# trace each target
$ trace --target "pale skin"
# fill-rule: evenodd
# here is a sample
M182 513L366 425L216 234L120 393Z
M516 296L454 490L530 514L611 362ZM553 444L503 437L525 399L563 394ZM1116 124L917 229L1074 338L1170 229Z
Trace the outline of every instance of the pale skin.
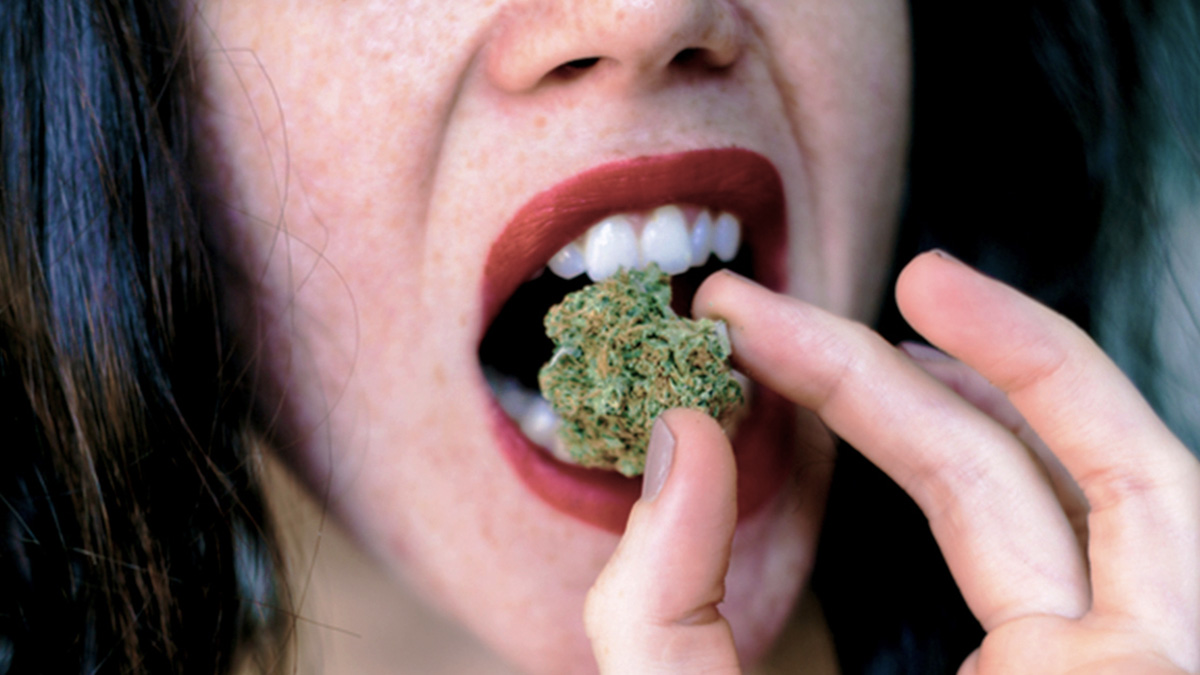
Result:
M908 9L902 0L363 0L316 2L203 0L194 26L202 88L195 136L212 175L210 210L218 224L246 334L261 337L261 407L277 417L279 455L324 509L378 565L505 660L528 672L589 673L596 669L582 619L586 595L620 537L553 507L527 488L502 453L490 420L491 396L480 369L482 278L489 252L515 214L536 195L593 168L634 158L734 146L763 155L780 175L787 205L787 291L845 317L868 321L880 300L902 187L908 124ZM739 523L724 614L738 629L739 652L748 663L760 660L776 641L811 571L831 465L828 440L794 450L810 468L781 496ZM362 673L374 642L363 639L329 655L329 671ZM372 620L372 635L405 631L398 603L380 601L395 618L389 627ZM588 57L597 59L591 68L563 78L559 67ZM308 605L296 609L305 619L327 624L325 616ZM338 624L349 633L366 634L364 626Z
M1085 334L1053 311L941 254L926 254L911 262L900 278L896 296L907 321L949 357L918 347L903 353L864 328L726 273L709 279L694 300L695 313L728 320L738 364L807 408L892 476L923 509L963 595L988 636L961 667L960 673L1195 673L1200 665L1200 464L1164 426L1126 378ZM588 596L588 627L603 673L740 672L719 606L734 508L728 444L712 422L689 411L671 411L662 420L674 440L672 466L656 495L646 495L635 509L621 546ZM667 578L656 573L667 566L677 571ZM882 416L896 424L873 424Z
M259 338L261 408L273 417L278 456L394 583L407 581L420 597L506 661L528 672L589 673L601 665L655 664L641 641L615 641L614 625L658 625L682 645L702 630L728 636L711 607L725 578L723 616L738 642L703 640L726 667L757 661L773 646L811 571L832 461L831 428L889 471L948 529L965 517L978 537L944 536L943 547L965 592L993 634L982 654L1012 648L1025 598L996 597L995 588L1028 588L1005 553L1020 550L1067 585L1036 592L1037 611L1084 619L1102 607L1079 596L1099 590L1069 527L1080 510L1056 510L1055 495L1075 495L1068 480L1051 489L1015 437L1046 453L990 388L975 388L974 370L996 383L986 346L1004 347L998 335L954 335L972 325L970 311L994 316L1012 304L1004 294L984 294L975 308L929 299L937 277L907 274L901 301L917 329L970 367L909 360L865 329L879 305L902 192L908 135L909 54L908 7L899 0L361 0L313 2L201 0L194 20L194 51L200 77L196 143L209 171L208 203L246 335ZM731 554L730 471L722 442L704 422L671 415L665 419L678 441L674 466L658 499L637 507L625 538L556 509L528 490L499 450L478 355L485 262L510 219L536 195L595 167L638 157L735 147L763 155L778 172L787 205L786 296L763 295L722 276L709 281L695 303L699 313L730 319L738 358L751 374L816 412L795 452L810 470L795 478L795 490L739 522ZM1188 505L1147 511L1180 534L1151 562L1180 565L1174 574L1139 577L1185 593L1178 613L1159 612L1144 626L1167 662L1196 668L1179 634L1195 634L1196 589L1178 571L1196 568L1196 522L1173 519L1196 513L1195 466L1167 439L1157 438L1136 456L1169 458L1149 465L1192 483L1165 494ZM363 672L372 648L405 628L382 582L366 596L377 641L351 640L345 652L330 651L328 672ZM679 536L698 552L695 586L658 587L679 602L663 613L620 584L643 589ZM798 389L842 369L880 383L868 416L854 378L820 392ZM971 448L987 439L1007 460L919 442L950 425ZM1034 405L1069 426L1086 419L1117 420L1104 407ZM1089 473L1138 490L1132 500L1160 499L1140 474ZM1013 493L1000 520L975 489L990 481ZM1074 633L1039 631L1061 652L1096 658ZM995 536L1029 536L1030 523L1054 536L991 554ZM1074 444L1047 435L1032 413L1028 420L1073 472ZM674 501L690 526L659 532L654 516ZM1050 340L1062 331L1042 311L1013 308L1015 322L1031 312ZM900 433L913 450L883 455L882 433ZM1071 337L1084 366L1099 362L1093 347ZM965 384L962 397L951 397L937 379ZM561 67L581 59L593 64L563 78ZM914 410L913 393L946 404ZM604 569L603 576L584 623L585 598ZM295 610L316 624L326 618L306 605ZM976 481L952 481L955 469L969 468ZM1172 616L1180 624L1169 635L1156 625ZM1152 538L1159 530L1137 524L1128 531ZM1134 421L1147 434L1158 423L1145 416ZM1109 365L1095 379L1121 382ZM742 304L764 310L739 321ZM1094 547L1104 527L1090 522ZM697 632L676 629L685 615ZM904 424L882 425L883 411Z

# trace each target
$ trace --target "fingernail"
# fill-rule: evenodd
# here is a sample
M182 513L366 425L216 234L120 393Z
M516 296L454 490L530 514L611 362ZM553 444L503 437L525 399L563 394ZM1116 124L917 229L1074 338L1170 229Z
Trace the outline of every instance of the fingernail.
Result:
M715 273L724 275L738 280L753 286L762 287L762 285L758 282L741 274L727 268L722 268Z
M963 264L961 260L951 254L943 249L939 248L933 248L930 252L945 260L959 264Z
M673 461L675 439L670 430L660 417L654 422L648 446L642 490L642 500L651 501L658 495L669 474Z
M950 356L939 350L930 346L910 341L905 341L898 345L899 349L916 361L929 362L936 362L952 360Z

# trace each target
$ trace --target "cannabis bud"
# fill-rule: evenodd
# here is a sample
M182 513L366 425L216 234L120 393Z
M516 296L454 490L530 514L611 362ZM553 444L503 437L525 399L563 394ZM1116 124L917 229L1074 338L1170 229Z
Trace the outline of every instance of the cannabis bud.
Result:
M674 406L698 409L725 423L745 401L741 387L734 379L727 361L731 351L725 324L706 319L694 320L679 317L671 308L670 277L653 265L645 270L626 270L568 295L545 316L545 327L556 348L552 357L539 371L540 389L562 421L558 435L571 457L582 466L614 469L629 477L643 473L651 426L658 415Z

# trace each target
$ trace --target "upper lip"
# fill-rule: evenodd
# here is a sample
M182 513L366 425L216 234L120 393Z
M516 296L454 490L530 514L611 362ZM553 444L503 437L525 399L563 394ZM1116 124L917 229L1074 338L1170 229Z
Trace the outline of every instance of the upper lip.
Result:
M777 289L783 286L784 202L782 182L772 163L760 154L741 148L695 150L667 155L645 156L602 165L574 176L532 197L509 222L490 248L483 275L483 326L488 326L502 304L557 251L606 216L616 213L641 211L668 203L691 204L732 212L742 220L745 239L756 256L755 275L760 283Z

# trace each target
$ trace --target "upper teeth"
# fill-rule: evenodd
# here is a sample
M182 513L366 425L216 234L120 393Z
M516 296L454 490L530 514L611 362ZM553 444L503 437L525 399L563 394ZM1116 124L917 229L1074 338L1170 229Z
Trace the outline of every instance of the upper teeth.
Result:
M734 259L741 242L741 226L736 216L726 212L719 213L715 219L706 209L698 209L690 224L684 208L676 205L665 205L647 214L617 214L609 216L594 225L580 238L568 244L555 254L548 263L549 269L558 276L569 279L586 272L593 281L599 281L624 268L645 267L654 262L667 274L677 274L706 263L711 252L726 262Z

